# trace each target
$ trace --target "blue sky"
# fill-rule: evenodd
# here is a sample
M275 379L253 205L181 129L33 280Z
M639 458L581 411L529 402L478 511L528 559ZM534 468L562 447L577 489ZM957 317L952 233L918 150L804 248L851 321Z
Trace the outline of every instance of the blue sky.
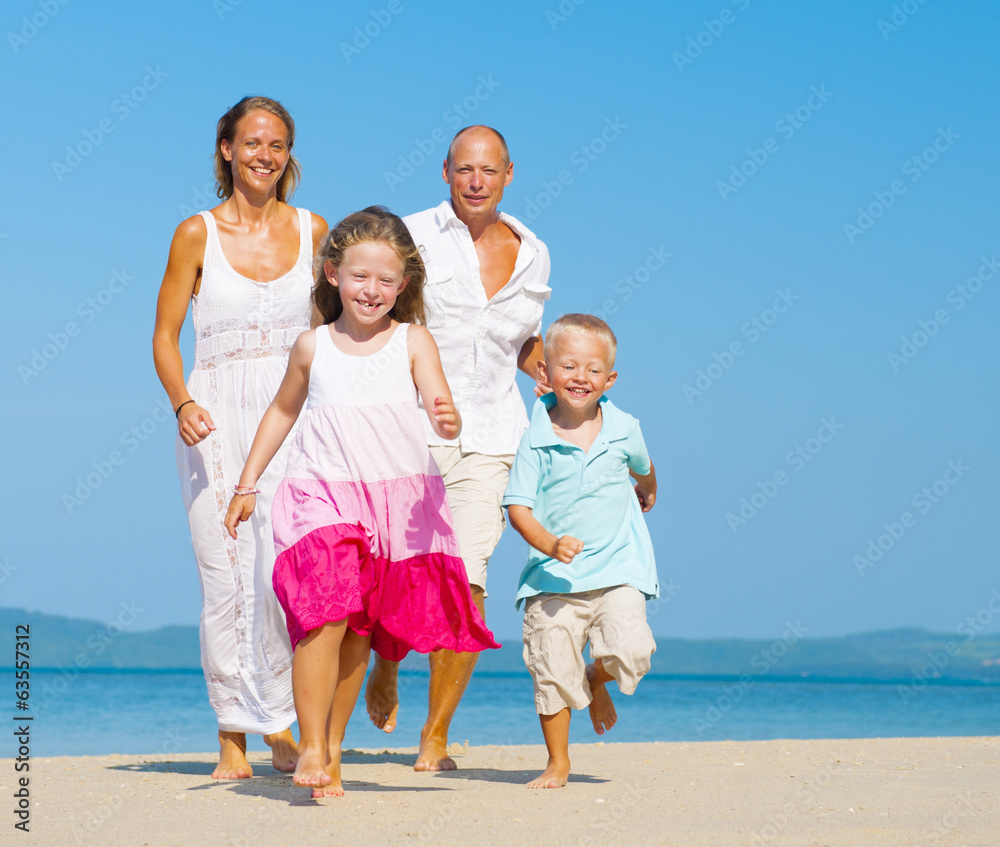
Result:
M174 424L152 366L150 340L157 292L174 227L188 214L213 205L211 168L215 121L249 92L281 99L296 119L303 183L292 201L334 220L375 202L407 215L446 197L439 169L448 138L461 126L482 121L505 132L516 168L502 208L526 222L551 248L553 293L545 323L568 311L603 311L620 339L615 403L639 417L659 475L659 499L648 519L667 596L649 612L657 636L778 636L792 620L816 637L908 625L952 632L970 617L984 633L1000 630L988 603L1000 586L996 434L1000 254L998 41L1000 12L991 2L693 2L681 4L513 2L498 6L451 3L293 4L289 12L257 0L147 4L14 1L0 15L9 178L0 205L0 265L11 302L2 360L4 469L0 604L107 621L134 603L137 629L198 622L200 594L174 463ZM490 566L488 620L501 637L520 631L512 601L525 547L509 530ZM193 342L189 327L182 338L189 367Z

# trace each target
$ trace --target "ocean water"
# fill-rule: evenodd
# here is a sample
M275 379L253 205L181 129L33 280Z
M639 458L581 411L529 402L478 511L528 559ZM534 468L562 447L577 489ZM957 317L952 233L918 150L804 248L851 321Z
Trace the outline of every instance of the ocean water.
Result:
M618 724L600 740L613 742L743 740L785 738L836 738L1000 735L1000 685L964 684L930 684L917 688L906 684L856 680L835 682L763 679L741 683L739 679L680 678L648 674L632 697L624 697L611 686L619 717ZM13 673L0 673L0 691L10 694L6 720L32 714L31 753L35 756L208 752L214 749L216 726L201 672L70 672L33 670L28 711L15 709ZM452 724L451 741L476 745L542 743L533 705L532 684L528 673L476 672ZM426 711L428 672L409 670L400 673L401 709L399 725L390 737L370 725L361 701L348 727L346 746L357 748L415 747ZM571 742L597 741L585 711L573 714ZM4 733L0 757L10 757L15 745L11 733ZM260 737L251 738L250 750L266 750Z

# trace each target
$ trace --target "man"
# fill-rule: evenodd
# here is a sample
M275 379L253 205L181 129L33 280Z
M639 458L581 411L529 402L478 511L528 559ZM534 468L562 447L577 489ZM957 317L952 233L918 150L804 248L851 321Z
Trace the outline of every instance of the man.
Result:
M497 211L505 188L512 181L513 167L503 135L488 126L472 126L459 131L451 142L442 175L450 190L450 199L431 209L404 218L427 266L424 294L429 328L439 347L445 374L464 423L459 441L444 441L427 428L428 443L444 479L462 556L468 570L473 600L484 614L486 566L505 525L500 503L518 442L529 421L515 381L517 367L537 380L537 364L542 357L541 320L544 303L551 293L548 282L550 264L547 248L521 222ZM454 770L457 766L447 753L448 729L479 655L438 650L430 655L429 709L415 766L418 771ZM398 704L396 677L398 665L377 659L365 691L372 723L390 733L395 726Z

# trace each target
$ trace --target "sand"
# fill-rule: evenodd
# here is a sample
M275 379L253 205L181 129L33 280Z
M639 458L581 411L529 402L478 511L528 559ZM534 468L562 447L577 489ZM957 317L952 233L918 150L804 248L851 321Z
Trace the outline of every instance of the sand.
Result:
M220 782L211 780L212 754L41 758L30 761L30 835L14 829L15 762L0 762L0 792L6 799L1 844L200 845L410 844L489 845L758 845L1000 845L1000 738L957 738L763 741L573 745L573 773L566 789L531 791L523 783L541 771L545 756L542 746L496 746L456 748L457 772L423 775L411 771L415 750L354 750L344 756L345 797L314 801L287 776L274 772L263 754L250 754L257 775L251 780Z

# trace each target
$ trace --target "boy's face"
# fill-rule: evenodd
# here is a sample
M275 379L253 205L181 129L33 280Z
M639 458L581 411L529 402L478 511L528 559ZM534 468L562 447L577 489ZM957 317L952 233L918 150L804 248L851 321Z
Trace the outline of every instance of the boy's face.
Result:
M539 365L543 377L551 387L556 396L557 404L571 409L582 410L597 404L605 391L611 387L617 378L617 373L612 370L608 346L599 336L573 332L565 332L557 336L545 351L545 360Z

